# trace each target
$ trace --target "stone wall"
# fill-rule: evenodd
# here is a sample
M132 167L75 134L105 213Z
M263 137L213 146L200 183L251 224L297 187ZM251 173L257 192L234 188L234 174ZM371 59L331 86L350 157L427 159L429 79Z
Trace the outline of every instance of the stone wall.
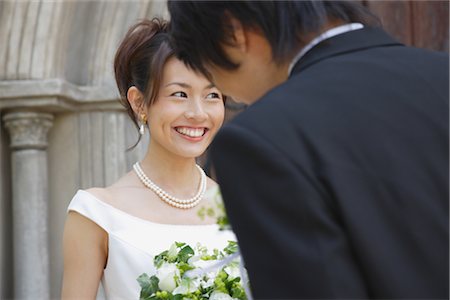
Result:
M11 182L10 173L11 173L10 166L9 139L9 138L3 126L0 126L0 299L7 299L12 297L12 273L13 267L12 262L13 250L11 246L12 244L12 220L11 215L12 211L12 207L10 187ZM0 110L0 118L4 115Z

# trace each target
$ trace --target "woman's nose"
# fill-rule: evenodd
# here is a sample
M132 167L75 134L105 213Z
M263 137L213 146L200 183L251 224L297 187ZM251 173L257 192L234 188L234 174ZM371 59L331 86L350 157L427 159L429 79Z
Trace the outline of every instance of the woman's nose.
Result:
M185 113L185 117L189 119L194 119L200 121L202 121L206 119L207 117L207 115L202 103L199 101L193 101L189 106Z

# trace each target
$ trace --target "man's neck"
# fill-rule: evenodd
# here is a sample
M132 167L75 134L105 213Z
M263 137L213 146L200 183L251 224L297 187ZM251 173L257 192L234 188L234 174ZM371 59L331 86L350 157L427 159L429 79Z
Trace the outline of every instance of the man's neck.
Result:
M331 23L331 21L327 23L319 30L313 34L309 34L309 35L306 39L307 43L303 42L300 47L297 48L297 54L293 55L290 61L287 71L287 76L289 76L292 70L299 60L308 52L313 48L320 43L325 40L344 33L360 29L364 27L364 25L360 23L349 23L339 20Z
M331 29L342 25L346 23L342 20L338 19L333 19L324 24L320 29L314 32L309 33L303 36L302 37L302 41L291 54L288 59L279 65L279 70L277 78L277 82L278 81L282 82L288 79L288 73L290 65L292 61L297 54L299 52L314 39L321 34Z

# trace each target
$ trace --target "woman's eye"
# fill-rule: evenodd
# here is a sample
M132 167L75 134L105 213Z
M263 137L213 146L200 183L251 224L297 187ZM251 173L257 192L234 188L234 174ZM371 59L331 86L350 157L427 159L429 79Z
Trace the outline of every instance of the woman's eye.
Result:
M209 99L220 99L220 95L217 93L211 93L209 94L208 94L206 98Z
M172 94L171 95L171 96L180 97L187 98L187 94L185 92L179 91L180 92L176 92Z

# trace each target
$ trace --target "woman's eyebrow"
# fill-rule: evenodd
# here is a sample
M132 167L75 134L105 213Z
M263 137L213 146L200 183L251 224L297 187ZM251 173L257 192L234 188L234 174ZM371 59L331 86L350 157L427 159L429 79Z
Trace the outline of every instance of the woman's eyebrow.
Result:
M167 87L172 85L176 85L180 86L184 88L188 88L188 89L192 88L189 84L181 82L172 82L165 85L165 87ZM205 91L207 89L215 88L215 85L212 83L210 83L204 87Z
M192 87L188 84L181 82L170 82L172 83L168 83L168 84L164 86L166 87L172 85L176 85L180 86L184 88L190 88Z
M216 86L212 83L208 84L204 89L206 89L204 90L213 88Z

